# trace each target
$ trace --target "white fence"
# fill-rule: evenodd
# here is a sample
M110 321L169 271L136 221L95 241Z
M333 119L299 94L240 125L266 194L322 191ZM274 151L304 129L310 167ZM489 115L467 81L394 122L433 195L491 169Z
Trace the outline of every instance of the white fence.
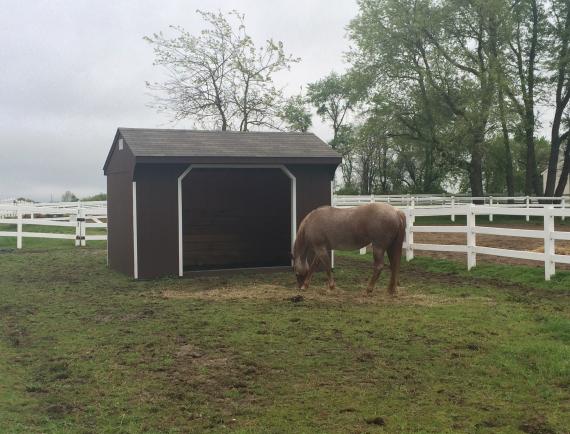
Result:
M475 203L485 205L502 205L510 207L524 207L543 206L549 203L558 205L565 208L570 201L570 196L550 197L514 196L512 197L491 195L482 197L445 195L373 195L333 195L333 202L337 207L352 206L373 202L384 202L389 203L395 206L408 206L413 203L418 206L450 206Z
M557 240L565 240L570 241L570 231L555 231L555 217L570 217L570 210L549 206L531 209L523 209L470 205L454 208L406 208L407 222L405 247L407 260L413 259L415 250L451 252L461 252L467 254L467 266L469 270L476 266L477 254L491 255L504 257L539 261L544 263L545 279L549 280L555 273L556 263L570 264L570 255L555 254L555 244ZM544 252L514 250L490 247L476 246L476 234L482 234L513 237L536 238L543 240L544 246ZM537 216L543 218L543 230L499 228L482 226L476 226L476 215L502 215ZM419 244L414 242L414 233L465 233L467 237L466 245ZM466 226L451 225L447 226L415 226L415 218L422 216L449 216L452 211L457 215L465 215L467 222Z
M0 237L15 237L18 250L22 248L24 238L32 238L55 239L74 240L76 246L85 246L87 241L107 240L107 234L88 234L87 229L92 228L100 228L106 230L107 226L106 220L107 216L106 202L61 202L63 203L5 204L0 204L0 224L16 226L16 230L0 230ZM60 233L47 231L49 227L75 228L74 233ZM45 232L29 231L24 231L25 227L30 225L47 227Z
M491 255L544 262L545 279L549 280L555 273L557 263L570 265L570 255L555 254L555 245L558 240L570 241L570 232L556 231L554 225L556 216L563 220L570 215L570 208L566 207L567 198L493 197L480 198L445 196L342 196L334 195L332 205L340 207L349 207L371 202L388 202L403 209L407 216L405 248L407 261L413 259L415 251L461 252L467 255L468 270L476 266L477 254ZM87 230L91 228L107 229L107 213L106 202L69 202L71 203L15 204L0 204L0 224L16 226L16 230L4 231L0 228L0 237L16 237L16 248L22 248L23 238L40 238L73 240L76 246L85 246L88 240L107 240L107 234L87 234ZM476 244L477 234L543 239L544 252L516 250L480 246ZM488 216L491 222L494 215L521 216L529 220L531 216L542 218L543 224L540 230L489 227L476 225L476 215ZM414 233L463 233L467 235L465 245L420 244L414 242ZM428 216L447 216L454 222L456 216L466 216L466 225L416 226L415 218ZM23 230L27 225L75 228L74 233L33 232ZM473 205L475 201L482 201L485 205ZM555 204L543 204L550 201Z
M570 197L566 196L558 197L542 197L520 196L509 197L503 196L488 196L482 197L460 196L431 195L333 195L333 206L338 207L351 207L361 205L367 203L387 203L400 208L406 207L426 206L438 208L449 208L453 211L449 214L451 221L455 222L455 216L458 214L452 210L467 204L471 204L488 205L489 207L512 208L523 208L527 209L538 208L543 208L546 206L552 206L556 208L567 209L567 204L570 204ZM528 222L532 213L515 214L518 215L523 215ZM488 213L489 221L493 222L493 216L501 213ZM565 220L566 214L561 219Z
M478 198L465 197L461 199L450 197L371 196L334 196L333 201L334 206L349 207L371 202L387 202L402 209L407 216L406 238L404 244L407 261L413 260L415 251L458 252L467 254L467 266L469 270L476 266L477 256L479 254L538 261L544 263L545 279L549 280L555 273L557 263L570 265L570 255L556 254L555 245L558 240L570 241L570 231L555 231L555 218L558 217L562 220L570 216L570 209L566 207L566 198L492 198L494 197ZM476 244L477 234L543 239L544 252L517 250L480 246ZM494 215L519 216L524 217L527 221L533 216L543 218L543 224L540 230L489 227L476 225L476 215L488 216L491 222ZM414 242L414 233L457 233L466 234L466 245L423 244ZM439 225L419 226L415 225L415 217L427 217L444 216L455 222L455 216L466 216L466 225ZM484 201L485 205L476 205L472 202ZM558 202L552 205L540 202ZM417 206L418 201L426 206ZM363 248L360 253L365 253L367 249ZM429 205L430 200L433 204Z

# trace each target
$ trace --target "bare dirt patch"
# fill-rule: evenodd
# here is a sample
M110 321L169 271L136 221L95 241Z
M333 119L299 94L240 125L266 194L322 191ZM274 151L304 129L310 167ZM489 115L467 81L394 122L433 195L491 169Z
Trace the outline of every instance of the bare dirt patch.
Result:
M512 250L531 251L537 252L544 251L544 241L541 239L478 234L476 241L479 246L499 248ZM466 245L466 234L456 233L415 233L413 242L425 244L433 244ZM543 267L543 262L485 255L478 255L478 261L490 263L495 263L519 265L527 265L537 267ZM424 256L442 259L466 260L465 254L454 252L440 252L420 251L418 250L413 253L417 256ZM541 230L542 226L524 224L516 225L511 224L507 225L501 224L489 224L484 226L503 228ZM556 241L556 250L558 254L570 254L570 241ZM570 269L570 265L560 264L556 265L561 269ZM565 226L556 228L560 231L566 231L569 229Z

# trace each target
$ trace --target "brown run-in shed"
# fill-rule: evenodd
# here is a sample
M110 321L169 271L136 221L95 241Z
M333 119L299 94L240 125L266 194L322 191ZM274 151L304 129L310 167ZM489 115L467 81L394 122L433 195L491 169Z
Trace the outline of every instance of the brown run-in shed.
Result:
M137 278L150 278L166 275L183 275L187 271L239 268L290 266L290 253L298 225L311 210L331 203L331 182L341 157L324 142L311 133L198 131L190 130L118 128L104 167L107 183L108 205L108 261L110 267Z

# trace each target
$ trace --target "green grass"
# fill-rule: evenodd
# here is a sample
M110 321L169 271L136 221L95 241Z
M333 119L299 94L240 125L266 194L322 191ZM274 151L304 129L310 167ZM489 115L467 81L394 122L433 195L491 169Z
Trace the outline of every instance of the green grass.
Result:
M568 433L570 418L570 273L559 273L551 283L544 282L542 269L484 264L468 273L460 263L420 258L404 265L400 293L395 299L386 295L386 274L372 297L362 295L370 272L370 255L337 254L337 291L325 293L323 276L318 275L300 303L289 300L297 294L292 273L251 274L135 282L106 268L105 250L96 246L87 249L65 248L24 249L0 254L0 432L74 433L79 432L212 432L266 433L270 432L511 433Z

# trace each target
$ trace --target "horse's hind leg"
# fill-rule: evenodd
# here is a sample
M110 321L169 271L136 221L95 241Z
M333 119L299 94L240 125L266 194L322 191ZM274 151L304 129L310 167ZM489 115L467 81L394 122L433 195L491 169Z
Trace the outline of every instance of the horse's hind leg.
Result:
M328 286L330 290L334 290L335 288L335 283L333 274L332 269L331 259L328 252L324 255L323 262L325 266L328 279Z
M367 290L370 294L372 292L384 266L384 256L385 250L373 244L372 246L373 250L373 257L374 261L373 266L373 273L369 282Z
M388 288L388 292L392 295L396 294L396 289L399 284L399 275L401 259L402 251L402 244L395 241L387 250L387 252L390 264L391 274L390 282Z
M401 260L403 247L403 243L405 235L405 219L398 234L392 243L387 250L388 255L390 263L391 273L391 277L388 289L388 292L392 295L396 294L396 289L399 284L399 279Z

